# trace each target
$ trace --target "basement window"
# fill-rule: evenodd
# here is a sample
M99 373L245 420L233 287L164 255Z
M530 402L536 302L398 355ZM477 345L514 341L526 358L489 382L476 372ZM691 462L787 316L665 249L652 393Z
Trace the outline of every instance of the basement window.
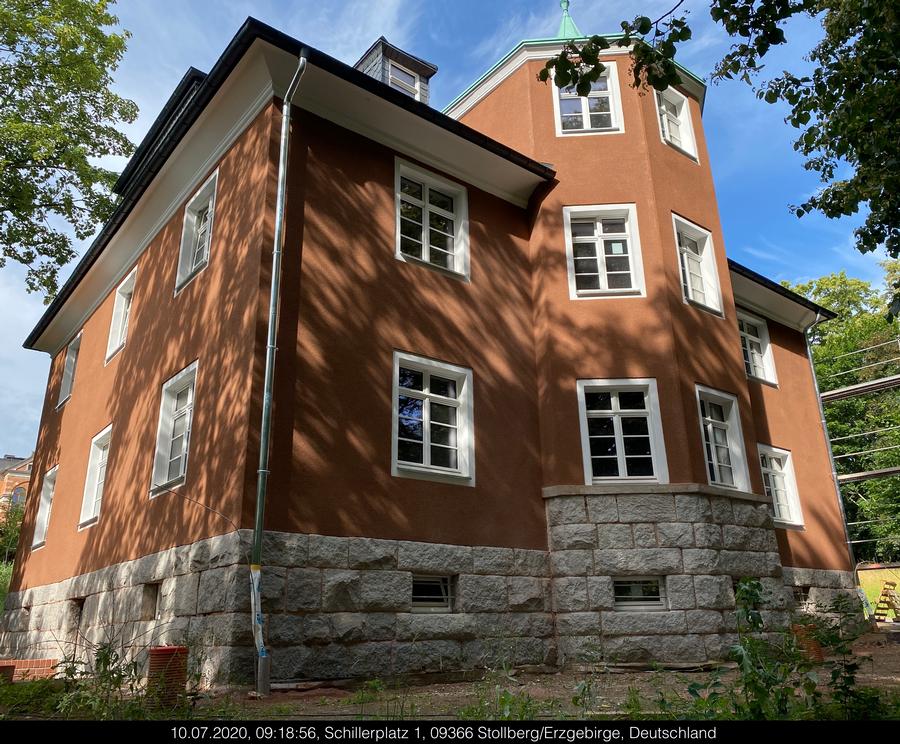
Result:
M208 264L215 208L218 170L201 187L188 203L185 209L183 230L180 250L176 284L176 292L180 290Z
M792 588L793 598L797 609L802 611L808 608L810 600L810 586L796 586Z
M446 576L432 576L414 575L412 590L412 611L420 613L447 613L453 611L455 588L454 577Z
M614 609L621 611L650 611L667 609L664 580L659 577L635 577L626 579L615 579L613 583L614 589Z
M144 621L151 621L159 619L160 614L159 610L160 588L160 583L143 584L141 612L141 619Z

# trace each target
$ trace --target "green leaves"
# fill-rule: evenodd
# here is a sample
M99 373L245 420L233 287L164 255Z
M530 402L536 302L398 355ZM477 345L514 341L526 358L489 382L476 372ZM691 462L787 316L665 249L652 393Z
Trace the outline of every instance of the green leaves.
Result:
M112 210L114 202L110 192L116 174L95 164L101 157L130 155L133 145L115 126L136 119L137 105L112 93L112 74L124 53L128 32L107 32L119 22L109 11L111 0L5 0L0 7L0 227L0 267L9 259L27 266L26 289L43 293L47 302L56 294L58 269L75 257L72 238L87 239Z

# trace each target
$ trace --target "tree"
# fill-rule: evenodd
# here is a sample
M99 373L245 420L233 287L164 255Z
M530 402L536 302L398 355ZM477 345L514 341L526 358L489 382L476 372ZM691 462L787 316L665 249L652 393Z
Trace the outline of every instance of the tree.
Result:
M863 224L855 230L856 248L868 253L883 245L890 257L900 258L900 147L896 133L900 128L900 67L896 50L900 47L900 5L882 0L711 0L709 15L737 40L711 74L714 82L738 77L754 87L759 98L771 103L784 100L792 109L785 121L800 131L793 147L806 158L804 168L818 174L823 187L791 210L799 217L816 210L830 218L851 215L862 209L869 211ZM569 41L559 55L549 60L538 76L543 82L552 78L558 87L573 86L584 96L604 70L598 55L612 44L632 47L632 85L638 88L662 90L681 81L675 59L678 45L693 35L684 14L677 14L684 0L678 0L674 7L655 20L642 16L621 23L623 35L614 41L596 35L583 42ZM783 27L789 18L801 14L820 19L825 37L805 57L815 67L811 76L787 72L757 85L762 60L771 48L787 42ZM900 292L896 293L890 306L891 316L900 315Z
M12 561L16 553L24 510L23 506L19 504L10 504L4 507L0 505L0 563L8 563Z
M823 391L895 374L899 371L900 346L895 327L886 322L891 283L900 271L900 261L884 262L886 277L884 289L880 291L867 282L847 277L844 271L790 287L801 294L834 310L840 316L817 327L811 340L816 374ZM882 469L900 465L900 389L835 401L824 406L838 471L842 474ZM851 540L872 540L854 545L857 558L893 560L900 557L900 475L841 485L848 523L866 522L850 526Z
M41 291L48 303L56 293L58 270L75 256L72 235L80 241L91 236L97 224L107 218L115 205L110 191L116 174L96 164L99 157L129 155L133 146L115 125L136 119L137 105L111 92L112 75L124 52L128 32L106 32L119 21L108 12L112 0L4 0L0 5L0 268L10 259L27 267L25 282L28 292Z

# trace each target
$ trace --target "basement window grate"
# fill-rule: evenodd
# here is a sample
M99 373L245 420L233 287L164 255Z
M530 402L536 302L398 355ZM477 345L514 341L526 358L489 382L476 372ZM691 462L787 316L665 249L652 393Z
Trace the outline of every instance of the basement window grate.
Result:
M412 586L412 612L434 613L453 612L455 589L455 577L445 576L432 576L414 575Z
M626 579L614 579L614 609L622 611L640 611L663 610L667 609L664 581L659 577L634 577Z

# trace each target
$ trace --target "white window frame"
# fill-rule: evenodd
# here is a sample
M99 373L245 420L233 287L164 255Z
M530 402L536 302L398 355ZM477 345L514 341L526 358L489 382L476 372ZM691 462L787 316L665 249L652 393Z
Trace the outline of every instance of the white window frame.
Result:
M391 59L388 59L388 85L396 90L398 89L402 92L406 93L419 102L421 99L421 78L419 74L413 71ZM415 81L415 85L411 86L404 81L394 77L392 69L395 67L405 73L414 77Z
M696 385L696 400L699 424L703 466L707 481L710 485L750 492L750 482L747 457L737 397L731 394L702 385ZM710 477L706 451L707 439L707 426L701 409L701 399L722 405L726 412L727 439L734 484L729 484Z
M392 385L391 472L394 477L403 477L470 486L475 486L475 445L473 399L473 373L470 368L454 365L429 358L395 350L393 354ZM457 470L447 468L398 461L399 371L400 367L433 374L457 381ZM423 448L426 452L429 445L429 428L426 421ZM412 396L425 398L426 394L415 394Z
M674 88L670 87L663 91L657 91L654 97L659 125L661 139L664 143L685 154L694 160L698 161L697 145L693 125L689 99ZM662 107L660 103L661 98L676 107L678 123L682 141L679 145L671 139L667 114L664 118Z
M45 472L42 483L32 542L31 548L32 552L46 545L46 540L58 473L58 464Z
M668 601L666 591L666 581L664 576L629 576L625 577L612 577L613 583L614 611L650 612L663 611L668 610ZM633 602L616 600L616 583L625 583L653 582L657 582L659 590L659 599Z
M99 518L108 470L108 461L111 445L112 423L105 428L91 440L81 511L79 521L79 530L89 527L96 523ZM103 480L99 481L102 467Z
M403 262L425 267L435 271L469 281L470 271L469 229L467 190L462 184L451 181L396 157L395 162L395 257ZM427 230L428 212L432 207L427 204L427 198L423 200L423 257L422 259L401 252L401 180L402 176L423 184L425 188L432 187L453 197L454 201L454 268L447 268L436 265L424 258L428 247L428 242L424 234Z
M57 409L61 407L71 398L74 386L74 381L77 370L77 365L83 334L81 330L67 346L65 355L57 405Z
M683 296L685 302L712 312L721 316L723 306L715 249L711 232L673 213L672 217L676 251ZM685 266L687 259L682 256L686 249L682 249L679 233L695 241L701 249L700 266L705 298L701 300L694 296L694 289L686 277Z
M606 205L577 205L563 207L564 232L567 261L569 296L571 300L587 300L628 297L646 297L640 238L635 204L610 204ZM576 283L574 245L576 241L572 234L572 220L591 219L595 220L625 218L628 236L630 265L633 287L628 289L602 287L596 290L578 290ZM606 283L605 270L601 277L601 284ZM602 234L597 242L602 243Z
M552 95L556 135L558 137L596 136L600 135L621 134L625 132L625 127L616 63L603 61L603 65L606 69L604 74L607 78L608 84L612 127L608 129L563 130L562 126L559 99L559 90L551 78L548 87ZM584 105L582 105L582 117L589 117Z
M749 378L777 385L777 378L772 348L766 320L740 309L737 310L738 328L741 346L742 356L744 360L745 371ZM761 348L762 374L755 374L752 363L749 370L747 360L744 356L745 344L747 356L750 357L750 341L753 337L739 326L742 322L754 324L759 330L758 342Z
M128 328L132 310L137 268L135 267L125 278L116 289L106 355L106 363L121 350L126 344Z
M175 292L177 294L209 265L215 222L218 172L218 168L199 188L185 206L183 227L178 262ZM197 217L208 209L208 219L204 255L199 261L195 260L197 246Z
M412 613L435 614L445 614L452 613L455 607L456 581L454 576L440 575L425 575L413 574L412 579L412 596L411 609ZM415 603L415 584L422 581L439 582L442 587L445 601L441 603Z
M789 514L779 516L774 498L772 506L775 525L786 528L803 529L804 521L791 452L774 446L758 443L757 447L759 456L760 469L763 479L764 493L766 482L766 474L774 472L762 466L762 455L784 459L784 467L780 474L784 480L786 499Z
M629 378L627 379L589 379L577 380L576 387L585 485L592 485L622 482L647 482L664 484L669 482L669 475L656 378ZM654 472L654 476L632 476L622 475L611 477L594 477L592 469L586 401L586 392L643 391L647 401L648 423ZM621 436L617 433L617 449L620 473L626 472L623 466L624 451L620 443Z
M196 410L196 392L198 361L194 362L163 383L160 407L160 413L150 491L151 498L159 493L185 483L190 453L191 438ZM170 462L172 434L175 421L175 412L174 408L178 394L188 387L192 387L184 447L182 451L181 474L173 478L168 478L168 467Z

